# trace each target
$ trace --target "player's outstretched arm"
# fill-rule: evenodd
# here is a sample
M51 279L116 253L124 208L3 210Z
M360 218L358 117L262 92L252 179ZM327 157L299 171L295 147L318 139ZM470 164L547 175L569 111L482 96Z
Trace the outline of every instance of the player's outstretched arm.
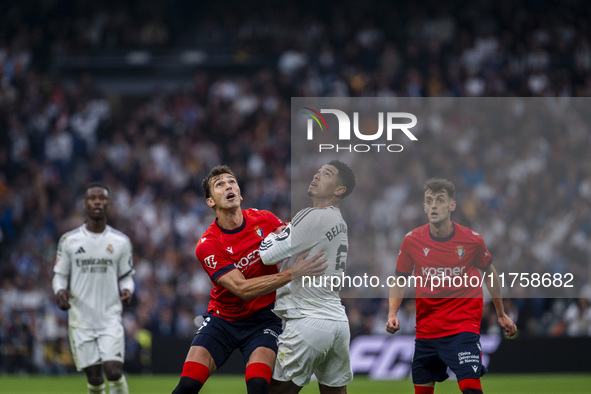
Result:
M503 329L506 336L511 337L517 333L517 329L516 325L512 320L505 312L502 299L500 281L496 270L492 263L486 270L483 270L486 285L491 295L497 314L499 324Z
M313 276L322 274L326 268L325 263L327 259L323 257L323 253L318 253L310 258L306 258L299 256L295 263L293 268L289 268L276 274L247 279L244 276L239 270L235 269L220 277L216 282L224 287L243 300L246 301L271 292L288 283L297 276L308 275Z
M391 334L395 334L396 332L400 330L400 323L397 317L398 312L403 300L404 288L396 286L396 280L393 284L389 291L389 309L387 321L386 326L386 331Z

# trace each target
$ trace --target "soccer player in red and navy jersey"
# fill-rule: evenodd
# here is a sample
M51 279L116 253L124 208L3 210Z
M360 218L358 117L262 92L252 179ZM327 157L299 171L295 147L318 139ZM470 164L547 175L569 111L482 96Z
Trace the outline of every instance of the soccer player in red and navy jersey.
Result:
M482 394L480 378L487 370L482 364L479 335L483 306L483 294L481 284L481 272L485 274L485 282L491 294L498 318L498 322L508 337L514 336L517 330L515 323L504 312L498 276L492 262L492 257L486 247L482 236L468 228L451 221L451 214L456 208L454 184L446 179L432 178L424 184L424 210L428 217L429 223L409 232L403 240L396 264L396 276L415 276L416 290L416 338L412 369L412 377L416 394L433 394L436 381L444 381L448 376L446 372L447 366L456 374L462 394ZM401 327L397 315L403 299L404 289L398 280L390 290L388 319L386 326L386 331L394 335Z
M173 394L197 393L211 374L224 363L235 349L241 350L246 366L246 385L248 394L268 393L277 350L277 338L281 331L281 320L272 311L275 299L275 290L301 275L318 275L324 272L326 259L318 254L309 259L298 258L291 269L278 272L277 267L264 265L259 256L259 245L266 235L284 229L286 224L270 212L253 209L241 209L242 196L235 175L228 166L218 166L212 169L202 184L208 205L215 210L217 217L197 243L195 254L213 283L207 312L204 316L204 322L195 335L185 361L180 381Z

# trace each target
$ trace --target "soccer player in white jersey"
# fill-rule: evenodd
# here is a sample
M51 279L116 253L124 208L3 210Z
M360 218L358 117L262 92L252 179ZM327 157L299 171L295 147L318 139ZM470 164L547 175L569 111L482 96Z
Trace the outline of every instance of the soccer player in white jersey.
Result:
M279 345L270 393L299 393L315 373L321 394L346 393L346 387L353 379L349 355L350 333L348 319L339 295L339 289L332 289L330 280L314 285L300 278L277 290L277 299L274 311L285 321L284 331L279 337ZM342 275L345 269L348 245L347 227L339 208L341 200L352 192L355 186L355 175L346 163L334 160L322 166L314 176L309 186L308 195L313 200L313 208L307 208L297 213L285 229L280 234L269 234L260 246L260 255L265 264L280 264L280 269L284 270L292 264L292 257L309 250L309 255L324 252L328 265L325 274L328 278Z
M122 303L130 301L134 289L133 274L132 246L129 237L106 224L106 216L109 200L109 189L101 183L91 183L86 189L84 203L86 214L86 222L79 227L66 233L60 238L54 270L53 287L57 304L61 310L68 310L70 344L77 369L86 371L88 394L105 394L103 371L108 381L110 394L129 394L128 386L123 372L124 352L124 329L122 323Z

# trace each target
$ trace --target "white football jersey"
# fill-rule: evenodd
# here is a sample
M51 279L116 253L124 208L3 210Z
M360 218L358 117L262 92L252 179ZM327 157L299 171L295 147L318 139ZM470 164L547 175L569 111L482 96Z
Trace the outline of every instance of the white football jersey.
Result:
M261 244L260 249L261 258L265 264L272 264L279 263L280 271L290 267L300 253L310 249L308 256L312 256L320 252L324 252L327 262L327 268L324 275L310 278L303 277L294 280L276 291L277 297L274 313L285 319L304 317L304 316L331 320L348 321L347 316L339 295L339 288L331 288L331 277L344 275L348 246L347 226L338 208L330 206L323 208L307 208L297 213L287 227L279 234L269 234Z
M59 241L56 260L54 267L54 272L67 276L69 280L69 290L75 298L69 299L71 307L68 311L70 327L83 328L104 328L121 321L122 305L120 298L119 280L133 274L132 246L129 237L109 226L100 234L89 232L85 224L64 234Z

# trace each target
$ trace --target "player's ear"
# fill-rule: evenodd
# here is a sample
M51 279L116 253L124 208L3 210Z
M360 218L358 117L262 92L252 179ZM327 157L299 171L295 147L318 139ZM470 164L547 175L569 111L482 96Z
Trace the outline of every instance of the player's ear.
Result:
M213 208L215 205L215 204L214 200L210 197L208 197L207 199L206 197L206 202L209 207Z
M455 211L456 207L456 202L457 201L453 200L450 205L450 212L451 212Z
M337 186L334 192L334 195L339 197L343 195L346 191L347 190L345 186L341 185L339 186Z

